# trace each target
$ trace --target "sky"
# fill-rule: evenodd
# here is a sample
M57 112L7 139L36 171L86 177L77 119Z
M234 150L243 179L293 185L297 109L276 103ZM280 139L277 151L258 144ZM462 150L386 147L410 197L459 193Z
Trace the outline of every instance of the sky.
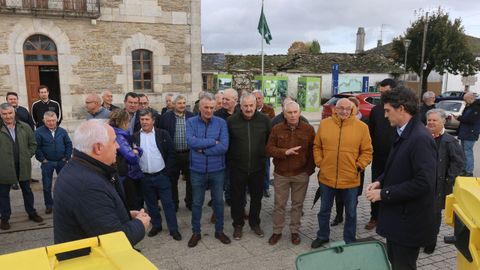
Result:
M384 44L391 42L393 38L403 34L409 25L418 18L419 11L432 11L437 10L439 6L449 13L451 19L460 18L466 34L480 38L480 0L402 0L398 1L378 0L361 1L357 0L264 0L264 11L273 39L270 45L264 45L265 54L286 54L292 42L318 40L320 44L322 52L329 52L354 53L356 46L356 34L359 27L364 27L366 32L365 43L365 49L374 48L381 36ZM202 0L201 20L203 53L253 54L261 54L261 37L257 29L262 4L262 0Z

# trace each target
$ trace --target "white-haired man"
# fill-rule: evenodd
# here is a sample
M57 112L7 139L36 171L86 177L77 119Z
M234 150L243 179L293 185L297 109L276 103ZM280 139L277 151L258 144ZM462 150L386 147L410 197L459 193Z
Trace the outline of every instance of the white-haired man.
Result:
M427 124L427 120L426 113L430 110L435 108L435 93L432 91L427 91L423 94L422 99L422 103L419 108L419 115L423 124L425 125Z
M90 120L82 123L76 130L73 138L74 150L73 159L63 167L54 189L54 243L60 243L72 241L118 231L123 231L133 246L142 240L150 223L150 216L143 211L128 211L124 202L124 196L118 180L114 178L115 170L111 165L115 162L117 145L114 129L100 120ZM63 255L61 259L85 255L89 253L89 249L83 249Z
M86 96L85 103L85 108L87 112L86 116L86 120L95 119L108 119L110 112L110 111L101 106L101 101L102 101L99 95L97 94L89 94Z

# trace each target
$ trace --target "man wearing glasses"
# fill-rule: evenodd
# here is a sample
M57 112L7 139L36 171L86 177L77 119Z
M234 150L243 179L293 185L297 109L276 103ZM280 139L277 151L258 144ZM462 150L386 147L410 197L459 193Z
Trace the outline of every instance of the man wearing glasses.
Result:
M311 244L311 248L317 248L328 242L329 242L330 228L329 222L334 198L336 194L340 194L344 202L346 217L346 221L344 226L343 239L348 244L356 241L356 211L358 191L360 184L360 174L368 165L372 159L372 147L368 127L366 124L356 118L356 112L351 101L346 98L338 99L332 117L322 120L318 130L314 141L313 152L316 166L320 168L320 172L318 178L321 191L321 206L318 215L319 229L317 233L317 237Z

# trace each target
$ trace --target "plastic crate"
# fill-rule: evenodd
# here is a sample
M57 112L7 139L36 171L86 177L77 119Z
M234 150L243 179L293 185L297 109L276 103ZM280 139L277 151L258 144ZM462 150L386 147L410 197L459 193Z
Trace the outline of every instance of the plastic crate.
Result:
M79 269L88 270L120 270L124 269L147 270L159 270L149 260L132 248L130 243L123 232L118 232L99 236L50 246L17 252L0 256L0 269L25 270L49 270L53 269L58 270L75 270ZM91 254L67 260L58 261L56 255L62 253L90 247L91 249Z
M359 242L335 246L323 249L316 250L299 255L296 260L296 266L297 270L317 270L321 269L330 270L352 270L356 269L375 270L391 270L384 245L379 241L369 241L367 242Z

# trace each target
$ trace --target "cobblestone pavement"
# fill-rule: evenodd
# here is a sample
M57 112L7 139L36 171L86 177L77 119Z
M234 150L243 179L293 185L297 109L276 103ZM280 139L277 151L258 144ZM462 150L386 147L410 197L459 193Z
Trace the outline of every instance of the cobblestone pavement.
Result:
M318 185L313 175L310 179L309 187L304 206L304 215L302 219L301 236L302 243L297 246L291 244L288 226L284 229L282 239L274 246L269 245L267 241L272 232L273 197L263 199L261 215L262 222L261 226L265 232L265 238L259 238L245 226L244 231L244 237L238 241L232 239L231 245L224 245L214 238L214 225L209 222L212 209L205 204L210 199L207 195L202 217L202 239L196 248L187 248L187 242L191 235L191 227L190 223L191 213L184 205L182 200L177 216L180 230L183 236L183 240L179 242L173 240L165 230L153 238L147 237L137 245L141 252L160 269L295 269L295 260L298 255L311 250L310 243L314 239L318 228L317 213L319 209L319 202L311 209L314 195ZM52 216L44 215L43 197L40 184L36 183L32 185L35 195L35 206L39 213L46 219L44 223L39 225L29 221L23 209L23 202L20 191L11 191L13 212L12 219L12 230L8 233L0 232L1 254L39 247L53 244ZM442 223L435 253L428 255L421 252L418 262L419 269L431 270L436 269L455 269L456 251L454 245L447 245L443 243L443 236L453 234L453 229ZM364 230L364 225L369 221L370 205L362 195L359 199L357 215L357 238L373 238L385 241L373 231ZM225 233L231 237L233 232L232 221L230 217L230 208L225 206ZM343 223L331 229L331 241L342 241ZM370 168L366 172L366 186L370 181ZM180 181L179 191L184 191L185 181ZM35 178L40 179L39 168L34 170ZM332 220L336 211L332 210ZM286 224L290 221L287 215ZM270 190L273 196L273 186Z

